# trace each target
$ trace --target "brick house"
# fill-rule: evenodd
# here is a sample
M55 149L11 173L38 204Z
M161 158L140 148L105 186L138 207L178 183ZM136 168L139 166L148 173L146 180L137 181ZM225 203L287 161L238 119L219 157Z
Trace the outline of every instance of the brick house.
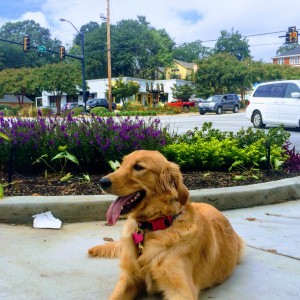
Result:
M300 66L300 46L299 46L295 48L287 51L280 55L278 55L274 57L272 57L273 63L274 64L278 64L296 66Z

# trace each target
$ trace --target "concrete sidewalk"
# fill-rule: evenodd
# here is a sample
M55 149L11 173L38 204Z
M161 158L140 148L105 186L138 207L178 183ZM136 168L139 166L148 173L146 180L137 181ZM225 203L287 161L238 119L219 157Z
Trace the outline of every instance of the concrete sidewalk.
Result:
M35 229L27 225L20 225L0 224L0 267L1 271L0 284L0 300L55 300L59 299L68 300L107 300L118 278L119 269L117 259L88 258L87 253L88 248L100 243L104 237L119 238L123 221L119 221L116 226L106 226L104 221L92 221L82 223L64 224L60 230L42 229ZM300 197L299 200L271 205L225 211L223 213L228 217L236 231L243 237L247 245L244 261L237 268L233 275L225 283L204 292L200 299L245 300L295 300L300 298ZM160 299L153 297L146 297L142 299Z

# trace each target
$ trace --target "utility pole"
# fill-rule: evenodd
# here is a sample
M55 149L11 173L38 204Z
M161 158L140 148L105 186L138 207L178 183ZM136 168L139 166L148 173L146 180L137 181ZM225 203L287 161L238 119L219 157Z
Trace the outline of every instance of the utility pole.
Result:
M108 97L109 107L109 111L112 112L112 97L111 78L111 51L110 46L111 48L110 37L110 2L111 1L107 0L107 66L108 84Z

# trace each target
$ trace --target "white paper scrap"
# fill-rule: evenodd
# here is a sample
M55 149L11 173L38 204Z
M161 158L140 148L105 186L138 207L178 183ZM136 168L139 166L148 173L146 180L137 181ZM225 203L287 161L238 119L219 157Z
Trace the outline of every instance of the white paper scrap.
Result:
M60 229L61 227L62 222L58 219L53 216L50 210L47 212L38 214L33 216L34 220L33 223L33 227L36 228L45 228L56 229Z

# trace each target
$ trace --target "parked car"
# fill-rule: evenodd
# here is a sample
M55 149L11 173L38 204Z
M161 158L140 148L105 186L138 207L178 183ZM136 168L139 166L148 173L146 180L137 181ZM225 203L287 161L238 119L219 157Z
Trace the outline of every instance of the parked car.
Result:
M66 103L61 106L61 110L63 111L68 110L70 110L76 107L81 106L83 105L81 103L81 105L77 102L68 102Z
M240 105L240 101L237 94L223 94L219 95L215 95L211 96L203 102L198 103L198 110L201 115L203 115L207 112L215 112L216 114L220 114L224 111L231 111L235 113L239 112Z
M180 99L176 99L172 100L172 101L165 104L166 106L175 107L180 107L183 111L188 112L191 107L195 107L195 102L190 102L189 100L185 101L184 101Z
M283 124L284 126L295 127L300 127L300 80L285 80L283 81L277 81L262 83L257 86L249 100L246 110L246 116L253 124L254 128L262 128L266 126L266 124L271 125L276 125Z
M93 98L95 99L91 99L86 102L86 110L89 112L92 108L97 107L105 107L107 109L109 108L109 104L107 100L104 98ZM116 108L116 103L112 103L112 109L115 110Z

